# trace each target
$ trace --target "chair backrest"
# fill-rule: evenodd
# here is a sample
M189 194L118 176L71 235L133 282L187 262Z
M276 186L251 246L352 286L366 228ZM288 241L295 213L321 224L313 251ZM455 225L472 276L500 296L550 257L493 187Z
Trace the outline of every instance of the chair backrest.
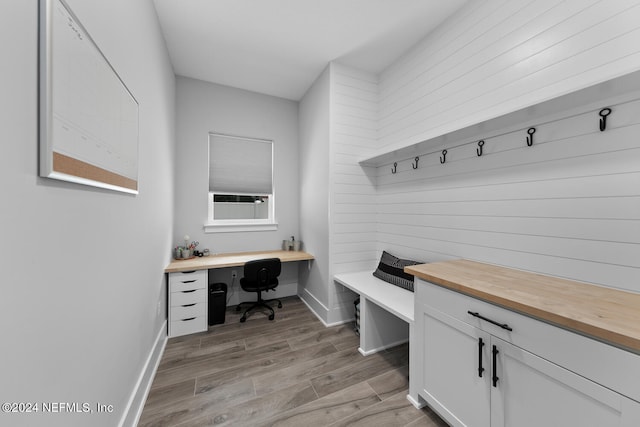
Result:
M264 286L270 283L280 275L281 271L281 260L278 258L269 258L265 259L255 260L246 262L244 266L244 279L247 281L256 283Z

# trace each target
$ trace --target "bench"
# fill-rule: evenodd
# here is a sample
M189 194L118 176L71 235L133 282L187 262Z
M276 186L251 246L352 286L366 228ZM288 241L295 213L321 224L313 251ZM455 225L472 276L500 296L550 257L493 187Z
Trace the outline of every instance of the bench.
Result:
M372 275L371 270L338 274L334 276L334 281L360 295L360 353L366 356L387 348L408 342L414 320L414 293L386 282Z

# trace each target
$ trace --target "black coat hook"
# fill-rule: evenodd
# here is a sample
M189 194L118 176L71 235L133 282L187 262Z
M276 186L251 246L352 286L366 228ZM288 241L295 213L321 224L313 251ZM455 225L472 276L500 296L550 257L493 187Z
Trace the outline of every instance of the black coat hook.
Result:
M440 159L440 163L443 164L446 162L446 158L447 150L445 149L443 150L442 151L442 157Z
M395 174L397 171L397 162L394 162L394 166L391 171L392 171L392 174Z
M479 148L477 148L476 153L477 151L477 156L482 156L483 152L483 146L485 142L484 140L481 140L477 142Z
M418 168L419 157L417 155L414 160L415 162L412 166L414 170Z
M604 131L606 128L606 120L608 115L613 111L609 108L605 108L601 110L600 110L599 114L601 118L600 120L600 124L599 125L600 131Z
M532 127L527 130L527 132L528 134L526 142L527 142L527 146L531 147L533 144L533 135L536 131L537 130L533 127Z

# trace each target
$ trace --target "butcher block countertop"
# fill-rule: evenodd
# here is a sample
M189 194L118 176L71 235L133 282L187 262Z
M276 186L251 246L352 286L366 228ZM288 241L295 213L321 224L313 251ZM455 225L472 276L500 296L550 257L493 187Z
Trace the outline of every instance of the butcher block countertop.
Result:
M242 266L248 261L269 258L279 258L282 263L309 260L313 260L315 256L303 251L293 251L271 250L269 251L243 252L214 254L207 257L197 257L185 260L174 260L165 268L165 273L180 272L195 270L211 269L220 268Z
M504 307L637 353L640 353L640 294L593 285L466 260L455 260L404 267L406 272L424 280L479 299Z

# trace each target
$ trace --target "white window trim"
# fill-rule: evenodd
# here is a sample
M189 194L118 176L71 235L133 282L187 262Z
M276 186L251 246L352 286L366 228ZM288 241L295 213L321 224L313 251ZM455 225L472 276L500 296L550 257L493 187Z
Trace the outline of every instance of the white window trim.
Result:
M269 213L269 218L265 219L246 219L242 220L238 219L226 220L213 220L214 208L213 198L214 192L208 192L208 210L207 221L203 226L205 233L230 232L255 231L274 231L278 229L278 224L275 218L275 194L251 194L256 196L260 195L269 196L270 200ZM224 193L215 193L219 195Z
M266 224L259 224L252 222L253 223L242 224L238 223L220 224L205 224L204 229L205 233L215 233L236 232L259 231L274 231L278 229L278 224L277 222Z
M275 145L273 140L268 140L260 138L252 138L213 132L209 132L209 136L208 149L210 149L210 137L217 135L245 139L254 139L271 143L272 151L272 163L271 167L272 175L272 194L246 194L255 196L262 195L269 196L270 200L269 213L269 217L263 220L259 219L231 220L213 220L214 209L213 198L214 192L208 192L208 211L207 220L203 226L205 233L239 232L250 231L274 231L278 229L278 224L275 217L275 173L274 169L275 161L274 157ZM215 194L224 194L222 191Z

